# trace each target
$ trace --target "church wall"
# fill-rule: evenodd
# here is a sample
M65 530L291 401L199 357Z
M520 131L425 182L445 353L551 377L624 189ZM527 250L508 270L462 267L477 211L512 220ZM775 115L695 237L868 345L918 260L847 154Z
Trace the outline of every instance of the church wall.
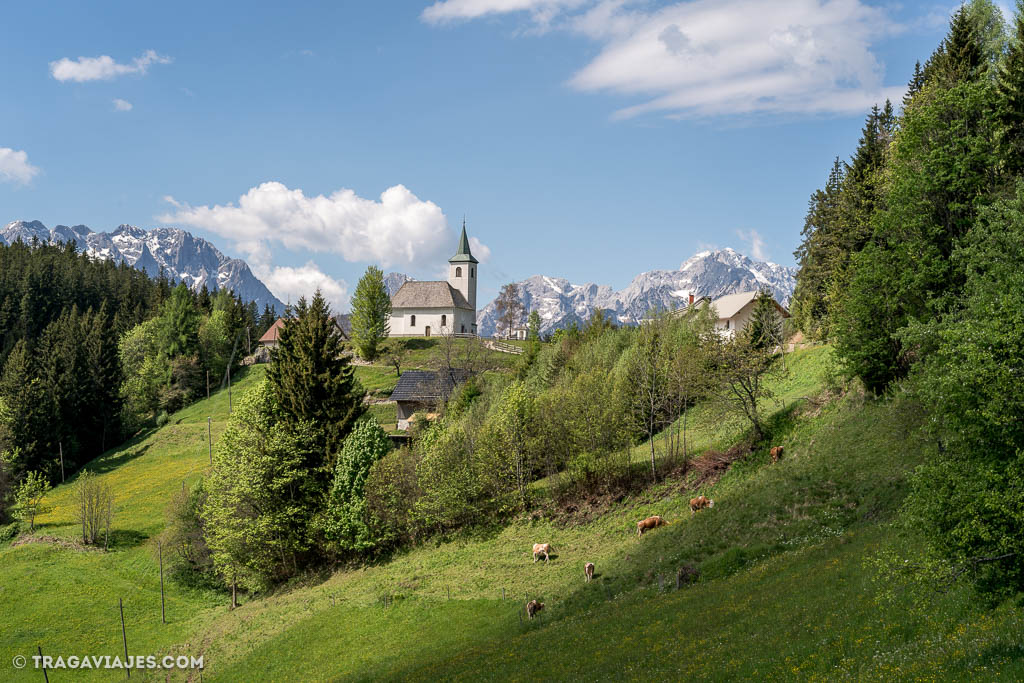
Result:
M441 316L445 314L448 327L455 326L453 331L459 333L462 324L466 324L467 333L472 329L471 324L475 321L472 312L459 309L418 308L394 309L390 321L390 329L389 336L425 336L425 327L430 326L431 336L437 336L442 334ZM414 314L416 318L416 326L410 326L410 318Z

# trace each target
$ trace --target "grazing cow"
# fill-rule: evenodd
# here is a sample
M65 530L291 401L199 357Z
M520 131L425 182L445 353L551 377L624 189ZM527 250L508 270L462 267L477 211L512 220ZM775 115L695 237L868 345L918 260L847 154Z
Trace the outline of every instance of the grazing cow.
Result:
M702 495L690 500L689 506L691 510L691 516L698 510L706 508L713 508L714 504L714 500L709 499Z
M538 555L543 554L545 558L545 562L547 562L549 558L548 557L551 548L549 543L536 543L533 547L533 552L534 562L538 561Z
M585 564L585 582L589 582L593 579L594 571L594 564L589 562Z
M532 600L526 604L526 611L529 619L533 619L535 614L544 608L544 603L539 602L536 600Z
M782 446L778 446L770 448L770 454L772 463L776 463L781 457L783 455L784 449Z
M638 536L642 536L644 531L650 529L660 526L669 524L668 522L659 516L653 516L637 522L637 528Z

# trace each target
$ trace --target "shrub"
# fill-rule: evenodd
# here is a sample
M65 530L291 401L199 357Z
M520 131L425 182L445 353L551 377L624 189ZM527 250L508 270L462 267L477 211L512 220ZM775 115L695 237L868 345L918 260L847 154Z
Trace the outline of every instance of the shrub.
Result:
M109 485L92 472L84 471L78 478L76 485L77 518L82 527L82 535L83 543L94 545L103 533L105 546L109 541L109 534L112 517L114 497Z
M159 538L165 550L165 561L168 561L170 575L182 584L193 586L209 586L216 585L212 572L212 559L205 537L205 528L202 516L202 510L207 498L204 482L200 480L194 487L176 492L166 510L167 525Z
M18 534L20 530L20 523L16 522L11 523L6 525L0 526L0 543L6 543L12 541Z

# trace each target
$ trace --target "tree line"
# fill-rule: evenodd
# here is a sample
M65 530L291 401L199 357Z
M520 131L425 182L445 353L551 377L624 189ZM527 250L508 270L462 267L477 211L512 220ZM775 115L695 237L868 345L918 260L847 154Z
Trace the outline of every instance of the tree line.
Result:
M147 424L205 394L207 371L217 386L229 366L238 364L247 348L275 319L269 307L260 314L254 303L247 304L227 290L194 292L162 275L154 278L123 263L94 259L76 249L75 244L18 243L0 246L0 521L5 516L17 486L33 472L48 483L58 483L97 455L115 446Z
M851 161L834 161L824 187L812 194L800 246L795 253L800 265L792 312L806 335L832 341L846 373L877 395L906 394L923 410L926 435L935 445L931 459L917 474L902 519L927 542L928 558L921 566L940 567L949 575L972 576L981 589L993 595L1024 590L1024 486L1024 389L1020 380L1024 361L1024 149L1024 18L1020 2L1011 27L1006 27L1000 11L990 0L972 0L956 10L944 40L922 66L918 62L899 112L888 102L871 110Z

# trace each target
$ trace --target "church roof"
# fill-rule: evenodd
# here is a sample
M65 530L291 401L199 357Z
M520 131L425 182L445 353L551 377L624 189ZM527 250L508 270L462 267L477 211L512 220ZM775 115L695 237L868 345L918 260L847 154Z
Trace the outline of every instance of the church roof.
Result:
M456 308L474 310L462 294L445 281L406 281L392 298L392 308Z
M457 253L449 260L450 263L463 262L478 263L478 261L471 253L464 220Z

